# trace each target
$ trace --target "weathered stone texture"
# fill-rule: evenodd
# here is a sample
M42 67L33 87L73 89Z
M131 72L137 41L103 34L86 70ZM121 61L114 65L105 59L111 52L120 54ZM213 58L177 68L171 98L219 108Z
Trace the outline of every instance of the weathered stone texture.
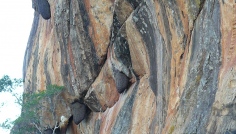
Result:
M35 92L46 89L46 85L55 84L65 86L66 90L56 97L52 98L51 103L45 105L49 108L56 104L56 112L52 115L45 110L41 110L43 117L41 123L42 128L48 125L52 128L59 122L62 115L68 118L77 115L74 120L69 122L67 128L67 134L104 134L111 133L115 134L126 133L136 134L155 133L159 134L172 133L230 133L236 130L235 110L236 106L235 98L236 88L236 70L235 66L236 60L235 46L236 42L236 3L232 0L192 0L186 1L178 0L53 0L48 0L51 12L51 18L47 20L43 19L36 11L25 55L23 71L25 92ZM84 109L74 105L75 100L81 100L92 112L81 121Z

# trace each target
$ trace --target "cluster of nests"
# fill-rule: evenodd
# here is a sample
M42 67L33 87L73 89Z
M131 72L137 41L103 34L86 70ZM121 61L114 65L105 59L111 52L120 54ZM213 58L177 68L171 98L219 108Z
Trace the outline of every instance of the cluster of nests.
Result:
M50 5L48 1L46 0L32 0L33 6L36 12L37 10L39 14L41 14L42 17L46 20L50 19L51 17ZM119 93L122 93L127 87L129 83L129 78L123 73L117 70L114 70L114 75L115 79L116 87Z
M42 17L46 20L47 20L51 18L51 14L50 5L48 1L46 0L32 0L33 5L32 5L36 12L37 10L39 14L41 14ZM129 78L123 73L119 71L115 70L114 73L116 85L116 87L119 93L122 93L127 87L129 83Z
M74 116L69 119L63 116L61 116L61 121L57 130L56 128L54 134L64 134L66 131L67 125L72 121L69 121L73 119L73 122L77 125L83 120L87 117L90 112L90 109L80 100L76 100L71 104L72 108L72 115ZM51 17L50 3L46 0L32 0L33 6L34 9L46 20L50 19ZM123 73L117 70L114 70L114 77L117 91L120 93L123 93L127 88L129 84L129 78ZM44 130L44 134L51 134L53 133L53 129L49 128Z
M61 116L61 120L58 126L59 126L57 130L56 128L54 134L65 134L66 132L67 127L69 123L73 121L76 125L77 125L89 115L91 111L90 110L87 105L86 106L81 98L80 100L76 100L71 104L72 114L73 116L70 118L69 119L63 116ZM127 88L129 84L129 78L123 73L117 70L114 70L114 77L116 85L117 90L119 93L123 93ZM44 134L51 134L53 133L53 129L49 128L44 130Z
M51 18L50 4L49 3L47 0L32 0L33 2L32 1L33 5L33 9L34 7L35 11L38 11L45 20L46 18L46 20ZM114 75L115 79L116 87L119 93L122 93L127 87L129 83L129 78L123 73L117 70L114 70Z
M46 0L32 0L32 5L35 10L36 11L40 14L41 14L42 17L46 20L50 19L51 18L51 14L50 5L48 1Z

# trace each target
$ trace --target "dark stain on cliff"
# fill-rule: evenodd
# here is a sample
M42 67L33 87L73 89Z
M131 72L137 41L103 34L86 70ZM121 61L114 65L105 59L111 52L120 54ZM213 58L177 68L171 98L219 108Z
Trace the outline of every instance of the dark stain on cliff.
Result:
M100 67L98 61L99 61L91 38L89 35L88 31L89 23L89 18L86 12L85 6L83 2L84 1L71 1L71 4L75 4L75 6L71 6L70 13L70 25L72 25L69 30L69 39L71 47L72 52L71 55L68 55L70 58L68 58L68 63L73 64L74 64L75 68L71 68L72 72L71 76L75 76L75 78L70 77L75 80L72 81L76 81L79 83L79 87L80 89L79 94L83 92L88 89L94 80L97 76L99 71L100 71ZM72 57L69 56L73 56L74 61L69 61ZM77 8L80 10L74 9L72 8ZM76 71L74 70L72 69L76 69Z
M165 96L169 96L169 92L170 82L169 84L170 77L170 73L171 46L168 46L165 42L158 28L158 21L155 19L157 18L154 5L149 1L147 1L140 4L133 14L132 20L136 25L136 27L142 37L143 40L146 46L150 62L150 72L149 83L152 90L155 95L156 96L160 99L157 103L157 109L159 109L157 115L157 123L159 127L158 133L161 133L162 129L164 126L167 113L167 106L168 98ZM170 34L169 27L168 23L167 26L166 32L167 36ZM170 37L165 38L167 39L167 43L171 41L171 36ZM164 21L168 21L167 16Z
M33 63L33 68L32 66L33 70L32 72L32 76L31 80L32 78L32 83L31 88L33 88L28 91L34 91L38 88L36 88L37 78L37 72L39 59L38 52L39 48L39 44L37 44L35 50L33 54L34 58Z
M85 31L87 36L88 35L89 37L89 30L88 30L90 22L88 14L86 10L86 7L84 3L86 3L84 1L86 0L79 0L78 3L79 7L79 11L82 18L83 28Z
M32 26L29 38L27 44L27 46L25 52L23 67L23 81L25 81L25 77L28 65L30 58L31 53L32 55L32 49L35 37L38 27L39 17L39 15L36 11L34 14L34 17Z
M170 13L172 18L173 18L175 29L176 27L176 31L175 31L177 34L179 38L184 37L184 33L183 29L184 30L182 22L180 15L181 13L179 8L177 7L179 7L176 2L177 1L170 0L168 1L163 1L163 2L165 9L164 11L167 11L164 13L169 12L166 10L169 10ZM183 47L185 50L186 43L182 43L183 46L180 47ZM167 24L169 28L169 24L167 22ZM170 39L169 41L171 41Z
M59 47L60 45L61 61L61 69L60 73L61 72L64 86L66 87L71 94L74 94L73 88L71 83L70 80L72 80L68 76L70 73L71 65L70 65L68 49L68 40L70 27L69 14L71 12L70 9L70 0L69 1L65 1L63 5L60 5L59 1L58 3L57 1L56 6L54 18L55 21L54 21L56 29L56 34L58 39ZM64 7L65 10L69 10L69 13L64 11L62 7Z
M68 76L69 72L69 65L67 64L62 64L62 66L61 71L63 76Z
M66 46L63 48L67 49L68 44L68 40L70 28L70 22L69 18L70 12L67 12L67 10L70 11L70 0L68 1L63 2L63 4L59 3L61 2L56 2L55 8L54 21L55 24L54 24L56 28L56 33L59 40L59 44L61 45L63 44ZM60 49L63 50L65 49Z
M141 3L145 1L143 0L127 0L127 2L128 2L132 5L133 9L136 9L140 4Z
M156 72L157 66L156 48L155 35L155 29L151 21L150 14L146 5L143 5L134 12L133 20L136 25L137 28L142 36L147 48L148 54L150 61L150 84L151 88L155 95L157 95L157 70Z
M110 42L110 44L114 44L113 43L116 37L118 32L121 27L120 20L119 22L118 17L116 13L117 12L114 12L113 17L113 22L110 35L111 35Z
M136 94L138 90L139 81L138 80L135 84L135 87L134 85L133 90L130 96L127 97L121 109L120 110L118 115L115 121L116 121L113 127L112 126L112 130L111 134L124 134L128 132L129 132L130 127L132 119L131 120L132 116L132 110Z
M44 73L46 77L46 85L51 85L51 80L50 75L47 69L48 63L48 51L46 50L44 57Z
M122 64L128 68L132 67L131 66L131 59L130 54L129 47L127 39L127 36L125 30L125 24L124 24L117 35L113 44L114 52L116 57L118 61L122 63Z

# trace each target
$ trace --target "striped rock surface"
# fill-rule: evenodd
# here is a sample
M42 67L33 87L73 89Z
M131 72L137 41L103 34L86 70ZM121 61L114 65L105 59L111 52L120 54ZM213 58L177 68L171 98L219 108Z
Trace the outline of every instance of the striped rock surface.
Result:
M47 85L54 84L64 86L67 90L54 100L56 112L52 115L42 111L41 127L49 125L52 129L63 115L68 118L73 117L71 104L77 99L81 99L92 110L87 117L77 125L71 119L67 127L66 134L123 134L128 133L133 134L200 133L228 133L236 130L236 101L235 97L236 91L236 6L235 0L191 0L187 1L179 0L48 0L52 17L48 20L44 20L36 11L26 50L23 70L24 92L35 92L46 89ZM118 94L115 74L116 70L125 75L127 80L123 83L128 85L124 92ZM121 85L117 86L126 87Z

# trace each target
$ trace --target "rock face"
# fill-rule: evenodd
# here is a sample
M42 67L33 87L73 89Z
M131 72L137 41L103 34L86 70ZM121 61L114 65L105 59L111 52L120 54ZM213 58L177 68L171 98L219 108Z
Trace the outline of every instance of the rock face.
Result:
M129 133L133 134L200 133L228 133L236 131L236 101L235 97L236 89L236 54L235 50L236 42L236 3L232 0L191 0L187 1L179 0L77 0L48 0L52 17L46 21L36 12L25 54L23 71L24 87L25 92L35 92L46 89L47 85L53 84L65 86L66 90L51 102L55 104L56 111L51 115L42 110L40 126L53 128L59 122L61 116L68 118L68 124L64 130L68 134L122 134ZM88 116L83 119L85 109L73 102L81 99L91 111ZM45 105L50 108L51 104Z

